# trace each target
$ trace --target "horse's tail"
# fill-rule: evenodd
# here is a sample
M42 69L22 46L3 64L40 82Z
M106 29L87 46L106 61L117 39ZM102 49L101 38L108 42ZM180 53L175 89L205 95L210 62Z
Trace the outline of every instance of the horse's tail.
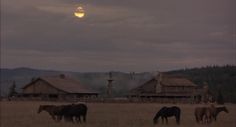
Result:
M180 108L177 114L176 119L177 124L180 124L181 111Z
M196 121L198 123L199 123L199 119L196 108L194 113Z
M86 105L85 104L85 109L83 118L84 122L86 122L86 118L88 109Z

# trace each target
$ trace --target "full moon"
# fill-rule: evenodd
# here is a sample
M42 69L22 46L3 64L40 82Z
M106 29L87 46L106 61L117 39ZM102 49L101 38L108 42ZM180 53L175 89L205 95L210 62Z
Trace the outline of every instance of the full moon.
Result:
M85 15L84 9L81 7L77 7L77 8L74 13L75 16L79 18L83 18Z

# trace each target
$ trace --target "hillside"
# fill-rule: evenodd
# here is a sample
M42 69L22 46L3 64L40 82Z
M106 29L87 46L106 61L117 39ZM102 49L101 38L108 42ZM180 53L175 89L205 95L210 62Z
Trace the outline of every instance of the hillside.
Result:
M79 80L82 84L87 85L101 92L101 94L105 94L108 76L108 72L89 72L85 73L75 72L55 71L43 70L39 70L27 68L18 68L14 69L1 69L1 95L5 97L8 93L10 87L13 83L15 80L17 92L21 92L21 88L32 80L32 78L36 78L40 76L54 76L62 74L66 74L65 75ZM136 73L132 75L130 73L118 72L112 72L113 78L114 79L113 86L113 91L116 96L121 96L125 94L131 89L139 85L152 77L151 73Z
M202 85L205 81L208 84L211 91L216 97L217 95L219 90L221 91L226 101L236 102L236 66L232 66L226 65L228 66L221 66L223 67L215 66L210 66L198 68L186 69L179 70L167 72L170 74L172 74L184 76L186 77L198 85Z
M66 75L77 79L83 84L90 86L99 91L104 95L106 91L106 88L108 76L108 72L91 72L87 73L75 72L53 71L47 70L40 70L25 68L18 68L14 69L1 69L1 95L6 96L8 92L10 87L15 80L18 92L21 92L21 87L30 82L33 78L41 76L53 76L58 75L62 73ZM221 66L223 67L215 66L207 67L186 69L171 71L167 72L167 73L176 75L180 75L185 77L189 79L198 85L202 85L205 82L207 82L213 94L217 95L220 89L225 99L226 100L232 102L236 102L236 66ZM120 96L124 95L131 89L143 83L152 77L153 75L151 72L130 74L131 73L117 72L113 72L114 84L113 88L115 96Z

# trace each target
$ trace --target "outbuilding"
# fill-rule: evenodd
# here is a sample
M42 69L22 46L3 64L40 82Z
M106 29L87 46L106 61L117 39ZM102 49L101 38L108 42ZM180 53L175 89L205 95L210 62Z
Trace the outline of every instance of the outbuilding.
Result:
M98 92L90 88L89 87L89 86L82 84L77 80L66 76L62 74L58 76L50 76L40 77L31 81L31 82L25 85L22 89L23 89L23 93L22 96L25 97L33 98L50 99L69 99L88 98L94 98L98 96Z

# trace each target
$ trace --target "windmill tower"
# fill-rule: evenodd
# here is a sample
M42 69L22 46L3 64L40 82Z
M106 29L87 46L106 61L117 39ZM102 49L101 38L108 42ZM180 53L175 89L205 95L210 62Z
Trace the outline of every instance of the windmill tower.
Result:
M107 81L108 81L107 89L107 93L108 97L111 97L112 95L112 86L113 88L112 83L114 81L112 77L112 72L109 72L109 77Z
M161 91L161 86L162 78L162 74L163 73L159 72L158 73L155 77L155 78L157 82L155 87L155 91L156 93L160 93Z

